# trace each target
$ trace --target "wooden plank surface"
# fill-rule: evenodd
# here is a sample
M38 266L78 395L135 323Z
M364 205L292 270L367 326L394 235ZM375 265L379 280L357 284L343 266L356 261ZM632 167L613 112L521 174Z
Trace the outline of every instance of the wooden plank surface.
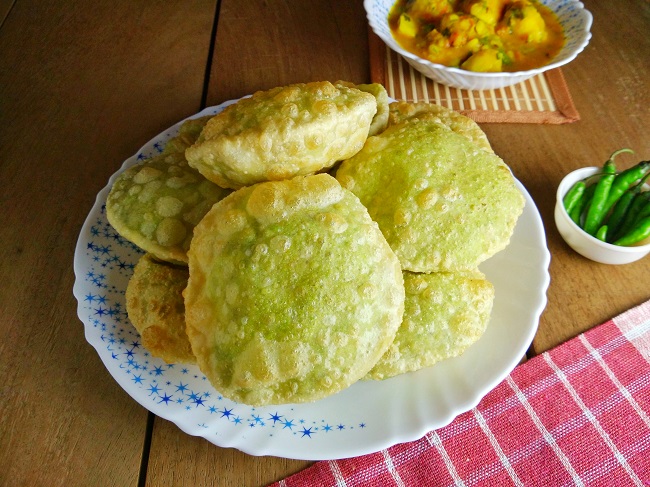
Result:
M15 0L0 0L0 28L8 16L12 8L15 3Z
M197 487L217 486L222 487L253 487L262 486L297 472L308 466L311 462L271 457L260 457L252 456L235 449L218 447L201 438L189 436L178 429L173 423L157 418L152 439L146 481L146 486L176 486L181 487L189 485Z
M0 311L0 375L2 382L0 401L0 485L48 486L99 485L136 485L138 481L147 414L110 376L93 348L86 343L73 296L73 254L80 228L98 193L113 172L147 140L168 125L199 109L215 7L214 2L151 1L42 2L25 0L16 2L0 29L0 261Z
M145 445L147 413L116 384L84 337L72 291L72 261L76 238L96 195L123 161L156 133L200 109L204 92L207 106L282 84L318 80L369 81L368 47L365 14L361 0L351 2L282 0L277 2L221 0L212 58L209 52L217 1L84 2L72 1L48 5L32 0L11 1L0 29L0 206L0 311L0 372L2 379L0 445L0 485L135 485L139 482L143 447L147 447L146 485L187 485L262 486L306 467L310 462L247 455L186 434L170 422L155 418L150 444ZM593 39L585 52L563 70L582 120L562 126L484 124L493 146L531 193L543 218L552 257L550 297L531 351L538 354L650 297L650 259L624 266L606 266L588 261L566 247L553 224L554 193L562 176L574 168L600 163L613 151L626 145L648 158L650 143L645 132L650 123L648 79L650 4L644 0L614 3L585 0L586 7L594 13ZM203 86L207 69L210 84Z
M362 2L338 2L334 0L307 2L296 0L287 0L279 2L222 0L208 90L208 106L253 93L258 90L293 83L326 80L335 81L340 79L356 82L366 82L369 78L369 64L366 20Z

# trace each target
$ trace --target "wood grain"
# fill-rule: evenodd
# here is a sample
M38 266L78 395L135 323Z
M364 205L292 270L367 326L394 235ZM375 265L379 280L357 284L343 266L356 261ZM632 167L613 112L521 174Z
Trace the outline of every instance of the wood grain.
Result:
M0 334L0 375L2 379L0 445L0 485L135 485L138 481L147 413L119 387L106 370L94 349L85 341L83 326L76 314L76 303L72 294L74 248L82 224L98 192L124 160L161 129L199 109L215 4L188 5L184 2L56 2L52 4L24 0L16 3L0 29L0 214L0 274L4 278L0 294Z
M197 487L253 487L262 486L302 470L313 462L293 460L274 457L260 457L252 456L235 449L217 447L204 439L187 435L181 432L174 424L157 418L152 439L147 478L147 486L156 486L181 487L189 485Z
M0 28L8 16L15 3L15 0L0 0Z
M366 82L369 78L369 66L367 28L362 2L338 2L333 0L306 2L299 0L265 1L248 1L222 0L208 90L208 104L213 105L229 99L238 98L256 91L292 83L326 80L335 81L340 79L356 82Z
M146 444L147 413L116 384L84 337L72 292L74 247L82 224L98 192L126 158L158 132L200 109L203 95L208 106L282 84L328 79L361 82L370 80L366 21L361 0L352 2L281 0L221 0L215 39L211 39L217 2L169 0L138 2L98 0L90 3L79 0L46 4L32 0L1 3L0 12L6 15L0 27L0 202L0 312L0 375L2 382L0 401L0 485L137 485L143 450L147 453L146 485L263 486L304 468L311 462L252 456L187 435L170 422L155 418L150 444ZM531 352L538 354L650 297L650 259L621 267L592 263L572 251L560 238L553 221L554 192L563 175L575 168L601 163L613 151L626 145L647 159L650 149L646 131L650 123L648 80L650 4L644 0L611 3L584 0L594 15L593 38L586 51L563 70L582 120L562 126L483 124L496 152L503 157L530 192L542 215L552 259L548 300Z

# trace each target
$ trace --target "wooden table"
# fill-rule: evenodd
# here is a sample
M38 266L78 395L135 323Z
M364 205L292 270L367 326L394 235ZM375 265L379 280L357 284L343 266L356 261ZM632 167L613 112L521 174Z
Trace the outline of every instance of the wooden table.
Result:
M94 349L86 342L72 292L74 278L72 264L76 239L97 193L126 158L159 131L209 105L282 84L318 80L369 81L368 39L362 2L310 1L110 1L45 3L34 0L0 1L0 306L1 316L0 368L1 374L0 485L194 485L261 486L304 468L310 462L249 456L185 434L171 422L155 418L128 396L107 372ZM582 120L568 125L484 125L494 148L529 190L542 215L552 256L549 298L529 354L542 352L650 298L650 258L625 266L600 265L582 258L563 243L553 223L554 192L562 176L574 168L601 163L615 149L631 146L641 158L650 156L650 61L650 4L646 1L608 2L584 1L594 15L593 38L585 52L563 70Z

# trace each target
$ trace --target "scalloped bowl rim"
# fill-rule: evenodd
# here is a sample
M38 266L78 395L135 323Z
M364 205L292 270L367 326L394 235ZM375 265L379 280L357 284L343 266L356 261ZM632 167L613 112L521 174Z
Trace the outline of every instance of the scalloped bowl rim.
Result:
M544 72L567 64L576 58L587 46L592 36L591 29L593 22L593 16L590 11L585 8L582 2L574 0L559 0L553 3L557 5L573 4L582 12L584 23L584 29L580 31L585 36L574 48L563 56L559 56L563 50L556 56L557 60L541 67L523 71L509 72L475 72L432 62L405 50L391 35L387 36L379 29L371 12L370 5L377 0L364 0L364 5L367 15L367 20L373 31L377 35L392 49L404 57L430 69L452 73L469 78L486 79L519 78L524 77L528 78ZM396 0L387 0L393 5Z

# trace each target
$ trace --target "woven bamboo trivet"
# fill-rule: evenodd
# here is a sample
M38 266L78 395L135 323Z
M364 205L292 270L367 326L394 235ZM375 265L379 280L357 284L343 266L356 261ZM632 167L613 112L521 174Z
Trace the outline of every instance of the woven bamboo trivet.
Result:
M372 81L384 85L392 99L417 102L422 101L435 103L457 111L480 123L522 123L559 124L575 122L580 119L560 68L554 69L512 86L497 89L483 90L467 90L449 87L438 83L426 77L414 69L398 54L390 49L378 36L371 32L369 36L371 77Z

